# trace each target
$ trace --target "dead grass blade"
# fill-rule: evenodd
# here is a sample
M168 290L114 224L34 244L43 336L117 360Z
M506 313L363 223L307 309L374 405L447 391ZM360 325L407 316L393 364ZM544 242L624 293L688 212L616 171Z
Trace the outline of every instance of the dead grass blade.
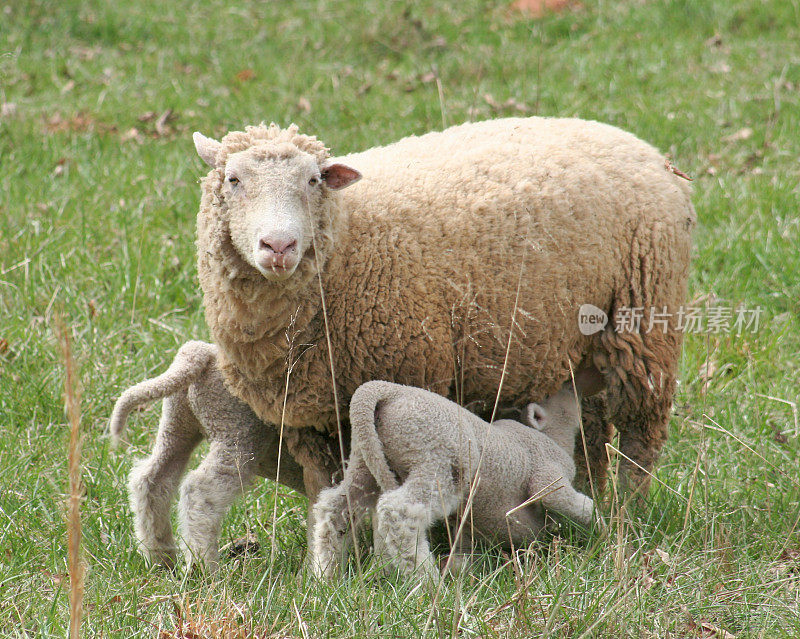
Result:
M322 308L327 350L329 359L337 429L341 468L345 468L345 459L340 409L338 399L332 343L330 332L326 301L322 280L321 267L319 261L319 254L313 220L311 224L312 240L312 245L314 249L314 256ZM352 514L352 508L349 493L346 493L349 521L353 543L353 552L359 577L363 582L363 572L355 524ZM307 197L305 201L307 215L311 218L310 206ZM311 501L312 496L308 495Z
M70 427L70 434L68 446L68 466L69 490L67 516L67 540L68 566L70 579L69 602L70 613L69 638L76 639L80 638L80 629L83 611L85 567L81 557L82 530L80 509L83 491L80 462L81 450L80 417L80 391L74 358L72 352L70 333L59 316L55 318L55 332L58 340L65 369L65 405Z
M794 422L794 437L800 437L800 418L798 414L798 407L797 403L784 399L773 396L755 393L756 396L786 404L790 406L792 410ZM785 432L781 433L785 435Z

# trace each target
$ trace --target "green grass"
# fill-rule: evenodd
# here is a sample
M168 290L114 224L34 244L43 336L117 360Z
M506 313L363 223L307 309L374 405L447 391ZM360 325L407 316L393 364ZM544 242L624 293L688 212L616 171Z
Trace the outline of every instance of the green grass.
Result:
M301 569L305 550L304 500L282 492L277 522L271 522L274 486L264 482L233 509L223 532L223 542L253 531L267 550L273 538L280 549L272 566L267 552L225 564L214 580L149 570L136 552L124 485L133 459L148 452L157 422L157 407L134 417L129 451L111 451L103 432L114 398L123 387L164 369L181 342L207 337L194 265L194 221L203 167L190 142L192 130L214 135L261 120L300 124L341 154L454 123L522 112L599 119L632 131L670 154L676 166L694 177L699 224L689 298L764 310L757 333L687 336L672 428L647 505L609 528L543 542L513 560L489 550L469 575L444 585L427 637L688 637L800 637L800 436L791 406L765 396L796 402L800 378L800 6L796 0L607 2L584 0L582 10L533 21L481 0L353 3L343 1L160 3L149 0L121 3L28 0L0 6L0 331L0 437L0 636L64 637L68 616L65 509L67 424L63 408L63 370L52 328L58 312L72 329L83 389L86 593L85 637L153 637L180 624L175 601L195 623L213 617L283 637L421 637L431 609L432 592L399 582L353 573L333 585L314 584ZM699 370L710 359L718 371L705 386ZM173 116L157 130L156 119L169 109Z

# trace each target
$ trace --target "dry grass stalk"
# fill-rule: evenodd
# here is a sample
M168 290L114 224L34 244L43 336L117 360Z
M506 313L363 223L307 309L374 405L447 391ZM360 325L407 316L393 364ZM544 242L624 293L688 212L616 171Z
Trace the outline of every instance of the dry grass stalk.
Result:
M72 354L70 334L60 318L57 318L55 331L58 339L66 374L65 381L65 405L70 427L70 434L68 448L68 464L69 490L67 516L68 556L68 567L70 578L70 589L69 594L70 612L69 635L70 639L79 639L83 608L85 567L81 557L81 545L82 531L80 509L83 492L80 461L81 451L80 420L80 392L75 362Z

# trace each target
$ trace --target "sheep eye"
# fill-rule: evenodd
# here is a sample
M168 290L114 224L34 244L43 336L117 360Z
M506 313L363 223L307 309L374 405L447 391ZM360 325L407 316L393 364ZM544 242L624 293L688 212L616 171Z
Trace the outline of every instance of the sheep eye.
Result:
M319 184L320 183L320 179L316 176L309 179L308 184L311 186L315 186Z
M229 178L228 176L228 181L231 185L235 185L239 183L240 181L237 177L231 176Z

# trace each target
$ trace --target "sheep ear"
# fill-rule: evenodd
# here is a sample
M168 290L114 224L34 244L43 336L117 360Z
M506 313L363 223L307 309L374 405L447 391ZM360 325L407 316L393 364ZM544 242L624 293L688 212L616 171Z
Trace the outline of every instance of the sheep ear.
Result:
M205 136L198 132L194 132L193 139L197 152L203 161L213 168L217 166L216 160L217 152L221 147L221 143L211 138Z
M322 169L322 177L327 187L333 190L339 190L351 185L361 179L362 175L359 171L340 163L334 163L326 166Z
M538 404L532 403L527 406L525 413L525 418L528 426L541 430L544 426L546 421L546 411Z

